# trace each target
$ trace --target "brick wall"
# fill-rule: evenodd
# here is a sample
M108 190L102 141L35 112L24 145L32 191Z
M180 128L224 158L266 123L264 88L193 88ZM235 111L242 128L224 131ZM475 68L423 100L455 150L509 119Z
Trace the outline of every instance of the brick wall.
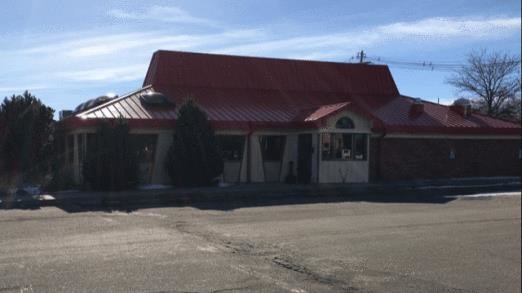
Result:
M517 176L521 176L519 155L520 140L492 139L436 139L406 138L383 138L372 138L370 145L370 181L406 180L413 179L429 179L457 177ZM450 149L454 149L455 159L450 159Z

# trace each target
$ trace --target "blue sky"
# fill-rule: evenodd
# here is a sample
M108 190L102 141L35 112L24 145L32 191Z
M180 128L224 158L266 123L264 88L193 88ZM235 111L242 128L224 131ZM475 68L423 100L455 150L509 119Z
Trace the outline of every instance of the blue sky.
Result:
M254 1L227 0L215 1L61 1L55 0L39 1L2 1L0 13L0 97L21 93L27 89L56 110L71 109L81 102L108 92L123 94L141 87L152 52L163 49L261 56L350 62L357 51L364 50L372 60L408 61L461 64L471 50L486 49L520 55L521 29L520 1L485 0L467 1L462 0L414 1ZM413 69L390 64L390 68L401 93L429 100L449 103L458 95L444 80L452 73L446 71Z

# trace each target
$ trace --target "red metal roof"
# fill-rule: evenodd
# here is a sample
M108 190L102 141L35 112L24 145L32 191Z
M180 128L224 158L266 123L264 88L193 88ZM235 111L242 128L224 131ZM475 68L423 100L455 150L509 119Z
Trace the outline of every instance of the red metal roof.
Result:
M343 102L345 103L340 103L325 105L321 106L315 110L304 119L304 121L316 121L332 115L346 108L350 103L348 102Z
M284 128L317 127L320 121L344 109L348 109L364 115L373 121L375 131L389 132L487 134L519 134L520 125L473 113L466 118L445 106L423 101L424 109L419 115L411 116L410 111L414 99L400 95L387 66L377 65L291 60L176 52L158 51L153 55L142 89L83 112L68 120L73 124L92 124L95 119L112 119L120 117L128 119L132 125L147 127L172 127L176 117L176 107L149 107L140 103L139 94L153 90L163 93L179 105L188 97L192 97L206 112L214 127L227 128L279 127Z
M237 56L169 51L156 51L153 56L143 86L150 85L168 87L196 87L286 91L342 93L352 95L370 95L393 96L398 95L398 90L387 66L350 63L325 62Z
M417 115L413 116L410 114L410 110L416 99L404 96L381 99L365 99L358 97L353 97L353 102L356 103L378 120L384 125L385 131L390 132L415 133L423 132L428 133L448 133L471 134L519 134L521 128L519 124L494 118L477 113L472 113L468 116L464 116L451 109L449 106L438 104L422 100L423 107L423 111Z

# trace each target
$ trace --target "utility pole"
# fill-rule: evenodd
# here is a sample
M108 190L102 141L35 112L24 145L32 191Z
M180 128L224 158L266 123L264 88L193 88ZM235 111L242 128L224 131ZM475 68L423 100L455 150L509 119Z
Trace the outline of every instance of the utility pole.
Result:
M363 63L364 59L365 58L367 57L363 50L361 50L361 51L357 53L357 58L359 58L359 63Z

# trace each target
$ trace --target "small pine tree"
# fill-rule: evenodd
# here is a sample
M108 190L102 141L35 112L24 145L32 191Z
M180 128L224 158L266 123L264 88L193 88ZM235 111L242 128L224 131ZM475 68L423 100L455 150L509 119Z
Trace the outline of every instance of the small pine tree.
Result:
M174 133L173 143L169 150L165 166L174 184L178 186L205 186L215 183L216 179L223 171L223 162L213 130L204 111L198 107L194 100L188 99L181 106L179 110Z
M83 175L85 180L93 190L123 190L132 188L137 184L138 172L138 167L137 154L132 145L129 133L129 128L127 124L122 118L112 123L106 121L99 123L94 142L90 142L89 145L83 167Z

